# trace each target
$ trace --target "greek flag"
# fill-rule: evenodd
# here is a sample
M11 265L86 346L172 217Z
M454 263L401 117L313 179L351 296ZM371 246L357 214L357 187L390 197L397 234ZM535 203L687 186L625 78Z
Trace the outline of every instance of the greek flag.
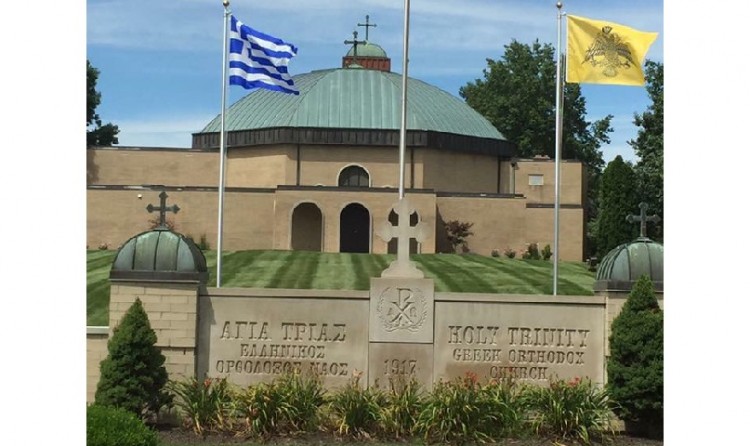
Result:
M229 46L229 85L239 85L247 89L260 88L298 95L299 91L296 87L287 70L288 62L297 54L297 48L293 45L276 38L253 29L231 16L231 24Z

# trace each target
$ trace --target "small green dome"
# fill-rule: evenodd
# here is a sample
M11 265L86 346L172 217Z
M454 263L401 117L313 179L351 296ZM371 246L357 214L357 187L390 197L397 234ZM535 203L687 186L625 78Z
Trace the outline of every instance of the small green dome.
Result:
M635 282L644 274L650 277L657 291L663 291L663 245L648 238L642 237L630 243L619 245L604 256L598 267L594 286L595 290L615 289L624 290L630 290Z
M126 241L118 251L114 260L110 275L110 279L129 280L198 280L204 283L208 277L206 261L202 252L193 241L180 234L171 231L165 228L156 229L139 234Z
M357 45L357 57L371 57L386 58L388 57L385 51L379 45L368 42ZM354 47L352 46L349 50L346 55L348 57L354 57Z

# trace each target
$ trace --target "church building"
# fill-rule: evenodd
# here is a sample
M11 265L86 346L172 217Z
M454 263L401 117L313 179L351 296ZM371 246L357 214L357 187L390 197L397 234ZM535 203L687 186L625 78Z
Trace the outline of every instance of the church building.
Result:
M391 60L380 46L368 41L354 43L342 60L341 67L314 71L292 77L301 94L292 96L258 88L226 109L227 151L223 227L223 251L261 249L377 253L395 253L395 241L386 242L376 235L378 225L399 219L392 210L399 197L399 136L401 105L401 74L390 72ZM422 241L411 240L412 253L452 252L446 236L445 222L454 221L473 223L467 242L467 251L485 255L512 249L520 255L530 243L553 246L554 228L555 161L545 158L525 159L515 158L515 145L461 99L418 79L409 78L404 182L405 194L414 209L410 223L424 222L430 227ZM177 204L180 212L167 214L176 231L217 248L220 122L219 115L193 136L191 148L122 147L92 147L87 150L87 247L116 249L134 235L150 229L156 214L146 212L147 205L160 206L159 193L168 193L168 205ZM585 171L581 161L561 161L560 260L583 261L585 221Z

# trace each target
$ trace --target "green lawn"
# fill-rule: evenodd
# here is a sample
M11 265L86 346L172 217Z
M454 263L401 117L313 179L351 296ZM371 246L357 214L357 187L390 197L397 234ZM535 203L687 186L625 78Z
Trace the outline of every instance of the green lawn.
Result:
M239 251L235 252L224 252L222 265L223 287L299 288L304 289L346 289L369 290L369 278L376 277L395 259L395 255L374 254L320 253L297 251ZM425 277L435 279L435 292L468 292L534 294L552 294L552 262L488 257L469 254L464 255L446 254L422 254L411 256L413 260L424 273ZM87 325L108 325L109 282L109 272L116 251L88 251L87 302ZM572 295L592 295L594 276L583 262L559 262L558 293ZM209 287L216 285L216 251L205 251L209 274Z

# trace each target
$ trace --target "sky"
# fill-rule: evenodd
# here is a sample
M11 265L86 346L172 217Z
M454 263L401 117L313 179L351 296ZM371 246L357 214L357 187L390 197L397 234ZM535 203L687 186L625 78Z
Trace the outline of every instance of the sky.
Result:
M97 111L103 121L119 125L119 146L171 147L190 147L192 133L197 132L221 111L223 8L219 0L156 1L152 0L87 0L86 53L93 66L100 70L97 88L103 97ZM513 39L528 44L536 41L557 45L557 9L553 0L412 0L410 4L409 53L408 74L440 88L458 97L459 88L482 77L487 59L501 59L505 48ZM358 29L360 41L365 37L364 28L355 26L364 22L367 14L376 26L369 31L369 40L382 46L392 60L392 71L402 73L404 0L277 0L273 2L234 0L229 8L239 20L257 29L295 44L300 50L288 67L292 75L307 73L313 70L340 67L342 57L350 47L342 42L352 39L352 31ZM611 142L601 148L606 163L619 154L626 160L636 161L637 157L627 141L635 138L638 129L633 123L633 114L645 111L651 102L644 87L582 84L582 94L586 98L588 122L613 114ZM615 22L641 30L660 33L647 55L648 59L663 61L663 0L578 0L564 3L563 11L570 14ZM232 86L228 90L228 106L249 93L241 87Z

